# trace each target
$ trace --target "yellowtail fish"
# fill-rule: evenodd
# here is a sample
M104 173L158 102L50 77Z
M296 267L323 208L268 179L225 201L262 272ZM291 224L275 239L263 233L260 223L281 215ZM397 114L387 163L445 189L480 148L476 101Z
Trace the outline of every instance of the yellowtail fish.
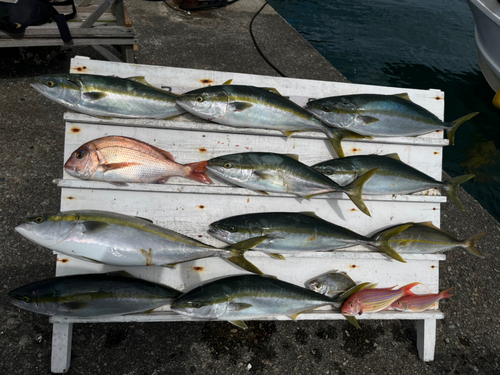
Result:
M42 95L69 109L92 116L130 118L148 118L165 119L185 113L183 109L176 105L177 95L157 88L147 83L143 77L118 78L120 77L83 74L56 74L36 77L31 86Z
M364 313L375 313L387 309L395 301L404 296L414 294L410 291L414 287L421 284L420 282L413 282L415 283L408 284L398 289L389 288L375 289L364 289L350 296L344 303L342 307L342 314L346 316L351 316L360 315Z
M436 227L430 222L424 222L422 223L414 223L404 231L388 239L388 242L393 249L399 253L409 253L432 254L446 251L456 247L461 247L465 249L470 253L478 257L485 258L474 245L476 241L483 237L486 233L476 234L465 240L459 240L454 236ZM400 226L400 225L393 227L387 228L371 237L376 239L381 235L386 233L386 231Z
M197 89L180 95L177 104L187 111L197 116L217 123L235 127L268 129L280 131L288 137L295 132L314 131L326 133L336 153L340 157L344 156L341 144L342 138L372 138L368 136L360 135L347 130L330 128L322 123L300 106L280 95L275 89L238 85L230 85L228 80L225 84Z
M173 156L168 152L146 143L135 139L121 136L108 136L93 140L84 144L71 154L64 167L67 173L74 177L86 180L104 181L121 185L129 183L167 183L170 177L177 176L208 184L213 183L206 174L206 161L192 163L183 165L175 162Z
M182 293L167 286L157 284L144 280L139 279L123 271L97 274L72 275L52 278L36 282L16 289L10 292L7 300L18 307L40 314L72 317L77 318L94 318L135 313L146 312L170 303L172 299L179 297Z
M329 126L351 131L361 135L383 137L404 136L402 137L416 136L440 130L446 130L450 144L454 144L455 133L459 125L475 116L478 112L469 114L449 123L441 121L438 117L424 108L412 102L407 94L393 95L367 94L354 94L318 99L307 103L306 109L324 123Z
M392 303L391 307L398 311L407 312L422 312L427 310L434 306L440 299L448 298L454 296L448 293L453 287L442 292L437 294L416 295L411 295L405 296Z

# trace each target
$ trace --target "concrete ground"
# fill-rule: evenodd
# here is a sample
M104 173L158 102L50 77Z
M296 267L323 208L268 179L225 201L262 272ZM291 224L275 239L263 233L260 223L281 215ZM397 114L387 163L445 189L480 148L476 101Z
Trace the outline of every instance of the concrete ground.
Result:
M500 374L500 295L499 224L471 197L459 188L459 194L466 208L463 213L449 203L442 205L442 228L462 238L484 231L489 233L480 242L479 247L486 259L478 259L459 249L451 250L442 266L440 282L442 290L455 286L456 296L441 303L446 319L437 322L436 353L434 362L425 363L419 360L416 348L416 323L407 321L363 321L361 331L343 321L249 322L249 330L242 331L225 322L179 323L82 324L74 326L71 374L184 374L188 373L229 374L259 373L276 374L388 374ZM1 136L0 141L0 295L5 296L10 290L31 282L51 277L55 274L55 256L22 238L13 229L24 217L39 213L59 211L60 191L51 181L62 176L64 129L62 120L64 109L46 99L30 88L29 83L34 75L68 72L71 57L77 54L97 59L102 58L91 48L81 47L62 51L48 49L57 56L47 65L36 65L35 61L42 60L47 52L28 51L36 56L21 57L17 49L0 51ZM170 9L164 2L125 1L141 42L137 57L139 63L271 75L278 75L258 54L251 40L248 27L251 19L264 2L260 0L241 1L225 8L190 14ZM16 309L0 298L0 374L39 374L50 373L52 327L47 317ZM265 55L289 77L328 80L346 80L268 5L255 21L254 34Z

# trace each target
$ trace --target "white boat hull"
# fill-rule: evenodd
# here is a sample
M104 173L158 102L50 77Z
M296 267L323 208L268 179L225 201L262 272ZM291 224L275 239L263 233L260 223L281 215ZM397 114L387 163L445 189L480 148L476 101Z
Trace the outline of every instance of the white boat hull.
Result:
M475 21L476 26L475 31L475 38L478 49L478 56L479 64L483 74L491 87L496 93L500 88L500 4L495 0L467 0Z

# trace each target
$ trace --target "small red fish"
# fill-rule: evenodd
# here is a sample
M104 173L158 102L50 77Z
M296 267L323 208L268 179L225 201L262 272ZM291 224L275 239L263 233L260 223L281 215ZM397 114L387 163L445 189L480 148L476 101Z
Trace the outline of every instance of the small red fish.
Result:
M405 296L396 301L391 304L391 307L398 311L407 312L422 312L429 309L437 302L441 299L446 298L452 297L453 295L448 293L452 288L449 289L437 294L415 295L416 294Z
M368 313L375 313L389 308L392 303L404 296L414 294L410 289L422 283L415 282L396 289L391 288L375 289L364 289L350 296L344 303L342 307L342 314L348 316L360 315L365 312Z
M171 176L179 176L208 184L213 183L206 174L206 161L198 162L184 165L176 163L172 155L168 152L135 139L121 136L109 136L96 139L86 143L74 151L64 166L67 173L81 179L103 181L124 185L129 182L146 183L166 183Z

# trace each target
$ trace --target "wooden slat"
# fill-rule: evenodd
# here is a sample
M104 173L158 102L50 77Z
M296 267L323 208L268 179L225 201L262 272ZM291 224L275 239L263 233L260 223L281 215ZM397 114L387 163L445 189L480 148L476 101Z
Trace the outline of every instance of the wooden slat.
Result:
M132 39L136 37L133 28L131 28L120 26L114 26L114 27L82 28L70 28L70 31L73 38L127 38ZM46 27L42 28L32 27L28 27L24 34L10 34L3 32L0 33L0 39L7 39L48 38L60 38L60 33L58 27Z
M0 41L0 47L19 47L42 46L50 46L73 45L130 45L139 43L138 39L134 38L132 39L124 38L116 39L104 38L100 39L94 38L95 39L83 38L74 38L71 42L67 43L63 42L61 38L57 39L55 38L53 39L34 39L6 40Z
M80 27L83 28L90 28L102 15L105 11L109 9L114 2L116 0L104 0L99 6L83 23Z

